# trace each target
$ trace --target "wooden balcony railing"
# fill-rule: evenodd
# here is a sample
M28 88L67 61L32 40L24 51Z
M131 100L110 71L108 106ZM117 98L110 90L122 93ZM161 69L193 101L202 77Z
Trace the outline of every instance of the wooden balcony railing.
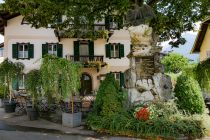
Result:
M95 56L83 55L78 56L72 55L66 55L66 59L72 61L89 62L87 61L98 61L103 62L104 60L104 56L94 55Z

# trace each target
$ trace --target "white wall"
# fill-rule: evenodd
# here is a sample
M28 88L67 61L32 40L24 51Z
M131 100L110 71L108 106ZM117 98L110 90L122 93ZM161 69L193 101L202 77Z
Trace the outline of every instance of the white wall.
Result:
M32 29L30 25L21 25L21 22L23 17L22 16L18 16L18 17L12 19L8 21L7 26L6 28L5 26L4 53L4 57L8 57L11 60L15 62L22 62L25 66L25 72L29 72L27 71L34 69L38 69L40 65L42 54L42 44L45 44L46 42L51 43L57 43L59 39L55 37L54 30L52 29L47 29L43 28L37 29L33 28ZM109 40L108 42L104 39L99 39L94 41L94 54L97 55L103 55L104 57L104 61L109 64L109 69L105 68L104 68L99 72L96 71L96 69L83 69L83 71L88 73L92 76L93 82L93 89L97 89L98 85L99 85L99 81L97 78L100 74L104 74L110 72L110 71L115 72L123 72L129 68L129 59L126 57L130 51L130 40L128 31L124 30L116 30L113 35ZM29 61L28 59L20 60L12 59L12 44L16 44L17 42L20 43L26 43L31 42L29 43L34 44L34 59L30 59ZM118 43L124 44L124 47L125 57L120 59L112 59L106 58L105 44L107 43ZM73 55L74 53L74 47L73 42L77 40L78 39L62 38L60 42L58 43L63 44L63 58L67 55Z

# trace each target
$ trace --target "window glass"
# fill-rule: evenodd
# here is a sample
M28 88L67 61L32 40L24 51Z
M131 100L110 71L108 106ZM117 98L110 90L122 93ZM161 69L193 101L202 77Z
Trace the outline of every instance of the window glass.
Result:
M0 48L0 57L3 57L3 48Z
M18 57L21 58L28 58L28 53L29 45L27 44L19 44L18 47Z
M88 44L80 44L80 48L79 52L80 50L80 55L89 55L89 49Z
M111 57L119 57L119 45L115 44L112 44L111 47Z
M57 56L57 44L48 44L48 54L54 55Z
M19 76L18 85L20 90L21 89L25 89L25 75L20 75L22 76Z

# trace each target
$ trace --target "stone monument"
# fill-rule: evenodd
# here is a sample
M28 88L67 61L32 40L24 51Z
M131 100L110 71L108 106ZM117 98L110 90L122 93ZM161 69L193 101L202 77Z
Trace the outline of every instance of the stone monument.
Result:
M138 103L142 103L147 101L156 100L168 100L173 97L172 92L172 87L171 78L164 74L164 68L160 61L162 60L163 54L161 54L162 47L156 46L157 42L157 37L156 39L153 29L149 25L145 23L145 19L154 18L154 14L147 14L153 12L148 12L149 7L144 4L141 8L135 3L135 9L129 11L127 20L131 26L128 29L131 39L131 43L132 45L130 54L127 56L130 61L130 69L127 70L125 74L126 83L125 85L128 90L129 98L132 104ZM140 14L142 16L138 16L139 14L144 12L140 11L145 8L146 6L147 11L146 15ZM141 10L138 10L139 7Z

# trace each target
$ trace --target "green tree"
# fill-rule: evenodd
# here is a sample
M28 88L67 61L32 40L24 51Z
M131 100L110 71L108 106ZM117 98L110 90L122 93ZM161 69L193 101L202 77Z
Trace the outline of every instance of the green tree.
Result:
M192 114L198 113L196 114L201 114L203 113L205 108L204 99L203 99L201 90L197 81L191 77L190 77L185 74L183 74L178 77L174 92L175 92L175 96L177 99L177 103L179 108L188 112Z
M179 73L180 72L186 68L189 64L189 60L185 57L179 54L173 53L169 54L168 56L164 57L162 61L161 60L162 65L163 63L165 67L165 72Z
M157 16L149 23L160 37L160 41L164 41L172 39L170 44L176 47L180 44L185 44L185 39L181 35L182 32L192 30L195 22L203 20L208 14L209 16L208 10L210 6L209 0L147 0L85 0L44 0L4 0L5 2L2 7L6 10L15 13L19 13L25 17L25 19L35 27L48 27L49 23L53 27L59 30L61 29L81 31L81 28L86 24L85 28L89 28L93 30L94 21L102 20L105 16L110 15L116 15L116 20L121 20L122 18L117 17L123 17L127 14L128 10L134 8L132 7L137 7L138 14L133 15L142 18L146 21L147 20L147 16L151 14L150 9L148 7L152 7L153 13ZM66 19L62 22L56 22L61 15L66 15ZM72 25L68 23L74 23ZM147 4L148 6L144 6Z

